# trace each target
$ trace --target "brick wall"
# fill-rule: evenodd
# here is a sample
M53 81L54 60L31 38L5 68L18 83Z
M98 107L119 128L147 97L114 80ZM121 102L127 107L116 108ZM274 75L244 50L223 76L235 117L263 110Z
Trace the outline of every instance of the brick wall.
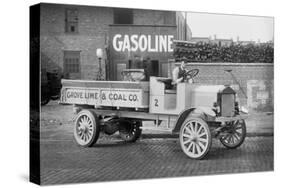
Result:
M45 66L49 69L58 66L63 69L63 62L64 50L81 51L80 55L81 73L81 79L95 79L98 71L98 59L96 56L96 48L104 48L109 27L108 25L113 23L112 8L104 8L84 6L70 6L66 5L44 4L41 7L40 39L41 49L41 66ZM76 34L69 34L65 33L65 9L74 7L78 9L79 24L79 32ZM103 60L102 64L104 64Z
M260 111L273 111L274 92L274 86L273 81L274 79L273 64L257 63L189 63L187 67L189 70L195 68L200 69L199 75L195 78L195 82L207 84L228 84L232 86L237 92L241 104L249 107L250 109ZM224 70L232 70L233 75L235 76L239 84L236 83L229 73ZM238 87L240 83L242 90ZM242 89L246 95L243 94Z
M87 79L91 80L96 79L98 71L98 59L96 56L96 49L99 48L105 49L106 44L109 36L109 28L113 23L114 16L113 15L113 8L73 5L51 4L41 3L40 28L40 41L41 63L41 67L47 69L48 71L58 69L63 70L64 56L64 51L68 50L73 51L81 51L80 55L81 73L80 79ZM171 11L143 10L138 9L134 10L134 24L139 25L175 25L175 12ZM65 33L65 12L66 8L76 8L78 11L78 33L72 34ZM102 64L103 71L105 70L104 66L105 62L103 57Z
M176 25L176 12L172 11L167 11L151 10L147 10L135 9L134 12L134 24L139 25Z

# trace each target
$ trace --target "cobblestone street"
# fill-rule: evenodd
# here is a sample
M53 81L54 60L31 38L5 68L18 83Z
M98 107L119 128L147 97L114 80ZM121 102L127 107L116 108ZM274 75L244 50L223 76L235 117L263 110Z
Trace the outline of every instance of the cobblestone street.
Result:
M126 144L122 141L114 140L102 140L97 143L95 147L89 148L82 148L77 146L74 142L69 140L63 141L45 141L41 142L41 176L43 184L52 184L103 181L155 178L200 175L230 173L264 171L273 170L273 137L252 137L246 139L244 144L239 148L235 150L229 150L224 148L218 141L214 140L212 148L204 160L194 160L187 158L181 150L179 143L176 139L144 139L132 144Z
M73 139L73 123L71 119L71 107L58 105L52 102L51 104L43 107L41 130L41 180L42 184L55 184L85 182L106 181L172 177L203 175L246 172L265 171L269 171L273 170L273 136L269 134L254 136L254 133L247 138L242 146L234 150L227 149L217 140L213 139L211 150L203 160L194 160L187 158L181 149L177 137L149 137L145 135L135 143L129 144L124 142L116 136L109 136L101 134L99 139L95 146L90 148L83 148L78 146Z

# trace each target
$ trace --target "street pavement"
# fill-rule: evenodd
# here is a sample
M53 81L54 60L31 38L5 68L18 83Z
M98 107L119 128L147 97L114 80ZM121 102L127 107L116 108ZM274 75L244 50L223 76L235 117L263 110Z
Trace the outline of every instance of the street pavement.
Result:
M148 134L152 132L145 132L141 139L134 143L129 144L124 142L117 136L109 136L101 134L99 139L95 146L90 148L83 148L78 146L73 139L73 115L71 106L62 106L52 102L42 108L40 133L41 179L42 184L80 183L85 182L108 181L139 179L175 177L186 176L249 172L264 171L270 171L274 169L273 160L273 114L254 115L249 119L250 127L247 127L249 133L241 147L234 150L226 149L218 140L213 139L211 150L203 160L195 160L189 159L182 151L178 139L175 137L166 136L163 134Z
M230 150L223 147L218 141L214 140L211 150L203 160L194 160L187 158L181 149L177 139L141 139L135 143L127 144L119 140L107 140L101 139L94 147L88 148L84 148L77 146L73 140L57 140L51 141L45 140L41 142L41 184L83 183L81 182L109 181L156 178L203 175L265 171L269 171L273 170L273 137L251 137L246 139L245 142L241 147L234 150Z

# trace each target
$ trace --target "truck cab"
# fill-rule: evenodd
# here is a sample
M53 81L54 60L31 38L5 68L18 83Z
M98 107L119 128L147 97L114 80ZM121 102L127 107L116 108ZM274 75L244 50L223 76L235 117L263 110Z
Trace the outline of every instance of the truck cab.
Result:
M204 85L196 83L191 84L184 82L180 83L175 87L167 87L167 83L169 83L169 78L157 77L150 77L150 92L149 96L150 100L149 107L149 112L157 114L166 114L177 115L181 113L184 109L199 108L206 110L211 115L216 115L212 111L213 108L217 108L218 103L222 104L223 114L219 114L228 117L234 116L235 108L235 91L228 86L220 85Z

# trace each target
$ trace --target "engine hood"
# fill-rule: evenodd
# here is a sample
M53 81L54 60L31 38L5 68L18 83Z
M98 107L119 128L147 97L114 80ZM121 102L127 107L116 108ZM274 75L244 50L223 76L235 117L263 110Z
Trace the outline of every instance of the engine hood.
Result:
M227 87L223 85L203 85L205 86L201 85L203 86L198 86L194 88L194 92L200 92L213 93L217 93L222 91Z
M197 107L213 107L214 103L218 101L217 100L218 93L220 93L227 88L230 88L223 85L206 85L202 86L198 86L194 87L191 93L191 96L192 106Z

